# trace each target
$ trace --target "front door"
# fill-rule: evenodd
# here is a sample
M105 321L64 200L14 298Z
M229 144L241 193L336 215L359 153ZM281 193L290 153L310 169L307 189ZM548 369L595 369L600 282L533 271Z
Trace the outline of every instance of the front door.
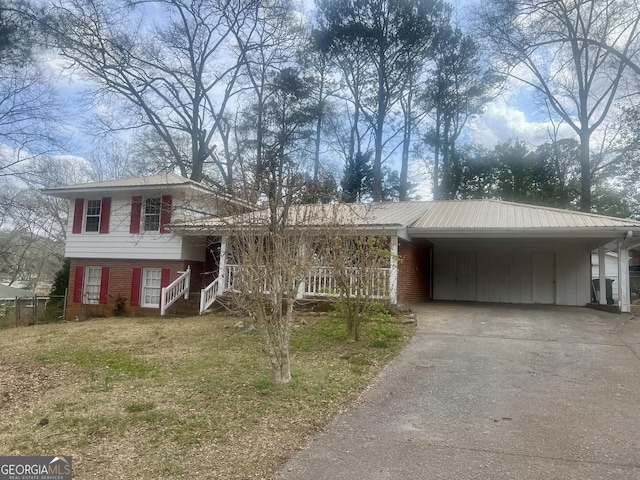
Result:
M532 253L532 302L542 304L555 304L555 253Z
M456 301L476 301L476 266L477 264L476 253L456 253L455 256L456 280Z

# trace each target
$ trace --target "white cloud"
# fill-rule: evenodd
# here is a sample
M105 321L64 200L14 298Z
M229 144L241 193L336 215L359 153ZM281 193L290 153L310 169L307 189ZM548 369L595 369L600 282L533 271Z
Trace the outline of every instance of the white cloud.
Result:
M483 114L473 119L469 124L469 131L472 142L490 148L497 144L511 140L522 140L533 146L550 140L550 133L553 129L550 120L541 121L530 119L523 110L513 105L513 100L501 96L487 105ZM574 133L569 126L562 124L559 133L559 138L573 137ZM534 107L528 107L533 111Z

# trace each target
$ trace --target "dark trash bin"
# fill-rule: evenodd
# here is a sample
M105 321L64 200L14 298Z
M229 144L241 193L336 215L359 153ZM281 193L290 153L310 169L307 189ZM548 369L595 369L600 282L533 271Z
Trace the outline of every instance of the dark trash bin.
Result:
M614 303L613 294L613 285L614 279L605 278L605 289L606 301L608 305L612 305ZM599 279L593 279L593 285L596 292L600 292L600 286ZM597 303L597 298L594 298L594 302Z

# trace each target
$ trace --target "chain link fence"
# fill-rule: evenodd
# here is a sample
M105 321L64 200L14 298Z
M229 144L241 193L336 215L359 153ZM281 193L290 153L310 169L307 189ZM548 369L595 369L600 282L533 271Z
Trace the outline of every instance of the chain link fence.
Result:
M28 296L9 298L4 298L0 299L0 328L6 328L22 326L33 325L40 323L49 323L63 320L65 315L66 295L66 291L64 295L57 296L41 295Z

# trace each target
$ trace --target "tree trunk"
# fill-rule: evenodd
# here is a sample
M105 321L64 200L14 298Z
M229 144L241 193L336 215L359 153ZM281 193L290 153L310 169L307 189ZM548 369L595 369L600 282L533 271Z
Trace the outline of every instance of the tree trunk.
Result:
M290 363L289 354L287 348L286 357L282 357L278 359L274 362L274 357L271 357L272 375L272 382L277 385L284 384L288 383L291 379Z
M579 137L580 139L580 155L581 177L581 187L580 210L584 212L591 212L591 179L590 156L590 133L584 129L580 133Z
M443 142L441 143L442 157L442 181L439 194L439 199L444 200L448 200L452 199L451 190L452 185L451 178L452 174L451 167L452 169L451 162L448 137L449 137L449 124L447 119L444 123Z
M280 317L278 321L270 322L264 325L266 345L269 355L271 366L272 382L277 385L288 383L291 379L289 343L291 329L293 322L293 307L296 299L289 298L285 300L286 304L286 312L280 312ZM277 296L275 309L278 303L282 304L281 296Z
M318 101L318 115L316 120L315 143L313 176L314 188L317 194L319 187L320 155L321 135L324 110L324 70L321 75L319 88Z
M274 384L282 384L287 383L291 380L290 359L288 341L284 341L288 336L288 332L282 331L287 329L288 327L281 325L278 327L267 324L263 327L265 330L265 340L271 366L271 379ZM274 322L277 324L281 322Z
M408 192L409 188L408 175L408 169L411 137L413 124L412 111L412 102L413 95L412 86L410 86L410 90L407 96L407 101L404 109L405 117L403 137L403 143L401 169L399 183L399 201L404 201L408 200Z
M441 117L441 113L439 108L437 108L436 115L435 125L434 130L435 130L434 141L434 160L433 183L433 200L442 200L441 192L441 188L439 179L440 171L440 153L441 149L440 145L441 143L440 138Z
M378 75L376 119L374 131L374 142L375 148L373 170L373 177L372 196L374 201L378 202L383 200L382 176L382 153L384 122L386 110L386 94L385 87L386 73L384 70L385 55L384 48L380 45L378 56L379 56Z

